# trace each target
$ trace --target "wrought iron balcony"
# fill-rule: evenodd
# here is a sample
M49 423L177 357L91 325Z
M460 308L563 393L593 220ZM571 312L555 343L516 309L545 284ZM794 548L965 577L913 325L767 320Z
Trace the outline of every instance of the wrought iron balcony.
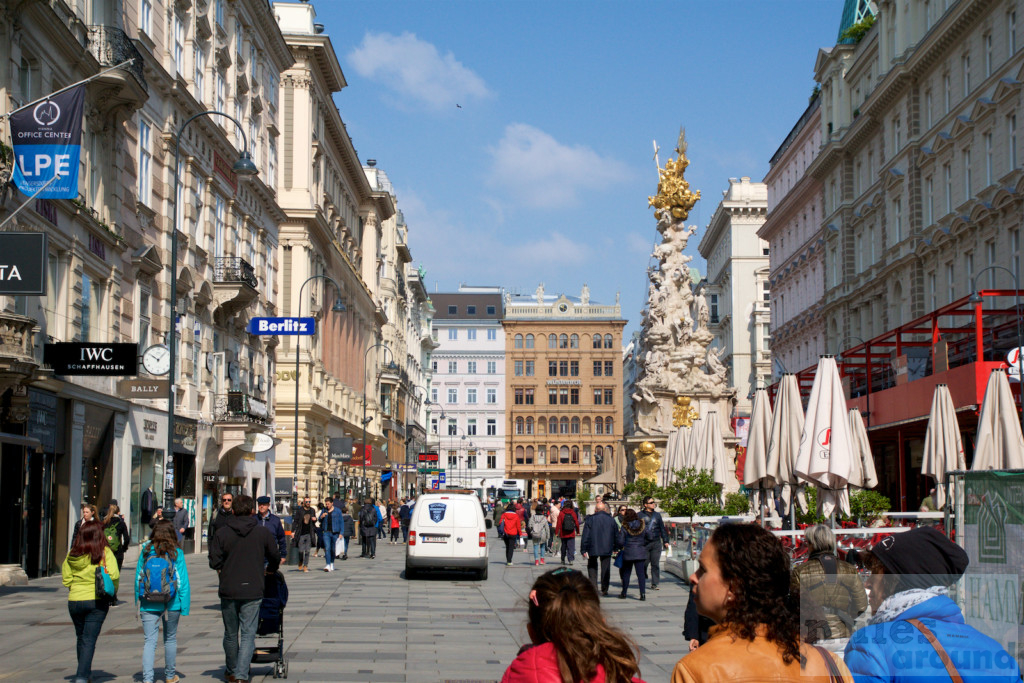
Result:
M266 403L249 394L241 392L228 392L226 395L216 395L214 409L214 421L220 423L236 423L240 422L266 425L273 421L273 417Z
M236 257L215 257L214 262L214 282L219 283L243 283L254 289L257 289L258 281L254 273L254 269L246 260Z
M104 68L114 66L132 59L135 61L121 69L105 75L98 80L112 84L126 85L114 96L115 100L134 102L141 106L148 96L148 85L145 78L143 57L126 33L118 27L97 25L89 27L89 51ZM130 79L124 77L124 71L131 75Z

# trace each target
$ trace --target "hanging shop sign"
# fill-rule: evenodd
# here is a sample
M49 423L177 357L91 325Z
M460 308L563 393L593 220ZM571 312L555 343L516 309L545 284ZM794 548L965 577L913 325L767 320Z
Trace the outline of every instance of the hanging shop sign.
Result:
M108 343L65 342L44 344L44 363L52 368L55 374L69 376L133 376L137 374L138 354L138 346L134 343Z
M238 446L238 450L248 453L261 453L269 450L275 446L277 440L267 434L256 432L246 433L244 442Z
M45 274L46 270L48 236L44 233L18 232L0 232L0 295L23 295L46 296Z
M46 199L73 199L78 197L78 174L81 146L82 118L86 88L83 84L16 112L10 116L11 135L16 163L12 180L22 193Z
M330 460L346 463L350 463L353 458L353 439L350 437L331 437L328 441L328 456Z
M197 422L194 420L177 416L175 419L172 443L175 452L190 454L195 454L197 443Z
M119 384L119 389L122 397L127 398L142 398L153 399L166 398L169 392L169 380L137 380L122 380Z

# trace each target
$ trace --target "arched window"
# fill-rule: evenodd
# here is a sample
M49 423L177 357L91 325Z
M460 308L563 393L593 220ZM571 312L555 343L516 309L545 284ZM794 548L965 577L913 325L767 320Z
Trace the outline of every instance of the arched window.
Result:
M549 464L557 464L559 459L559 450L558 446L552 445L548 451L549 455Z
M525 426L527 435L534 435L534 419L532 416L527 418Z
M514 348L519 349L523 348L523 334L516 334L514 337Z
M553 435L558 433L558 419L552 416L549 420L549 429L548 433Z
M524 427L525 423L523 417L517 417L515 421L515 431L518 436L524 434Z
M579 336L574 333L570 337L570 348L575 349L579 349Z
M593 334L593 349L602 349L602 336L599 334Z
M560 421L560 427L559 434L569 434L569 421L568 417L562 417Z
M614 434L613 425L613 417L607 417L605 421L605 433L609 435Z
M579 464L579 449L577 446L573 446L571 450L571 464Z
M557 349L557 335L551 333L548 337L548 349Z
M568 341L568 336L563 333L559 337L559 348L564 349L569 348Z
M613 338L611 334L606 334L604 337L604 349L613 349Z
M591 432L591 422L589 417L584 417L582 421L582 433L588 436Z
M577 417L573 417L571 421L571 425L570 426L572 434L580 434L580 430L581 426L580 419Z
M528 464L532 464L534 460L534 446L527 446L525 450L525 462Z
M523 446L517 446L515 450L515 458L516 464L524 464L524 458L525 452Z
M602 446L596 446L594 451L595 457L595 462L599 464L603 459L603 450Z
M535 342L533 334L527 334L525 338L525 349L534 349L534 342Z
M594 422L595 426L595 434L602 435L604 434L604 419L601 417L596 417Z
M569 463L570 454L568 446L561 446L559 453L559 458L561 463Z

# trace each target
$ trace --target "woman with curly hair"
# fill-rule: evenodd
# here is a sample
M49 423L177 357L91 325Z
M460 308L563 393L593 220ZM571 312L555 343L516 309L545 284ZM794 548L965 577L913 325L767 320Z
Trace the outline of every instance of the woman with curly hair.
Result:
M645 683L638 677L639 669L637 648L629 638L608 624L601 609L597 589L583 573L569 568L558 568L538 578L529 594L527 629L532 642L524 646L504 674L501 683L620 683L624 682Z
M678 662L673 672L671 683L695 683L715 681L790 681L797 682L853 680L842 661L825 650L801 642L799 622L799 592L790 590L790 562L779 540L768 531L754 524L729 524L717 528L701 552L697 571L689 577L699 613L715 622L707 642Z

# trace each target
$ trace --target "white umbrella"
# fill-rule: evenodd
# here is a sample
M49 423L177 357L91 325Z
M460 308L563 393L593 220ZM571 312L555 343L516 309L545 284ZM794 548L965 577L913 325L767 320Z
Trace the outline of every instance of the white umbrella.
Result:
M851 470L849 482L851 486L863 489L870 489L875 487L878 483L874 462L866 427L862 415L857 408L849 410L850 430L854 456L851 465Z
M709 470L712 474L713 478L716 483L724 486L726 482L726 468L724 444L718 416L716 411L710 411L706 414L703 435L704 445L702 449L701 459L697 468L699 470Z
M819 362L811 392L797 459L796 474L802 479L817 485L819 490L818 501L819 512L826 517L831 516L837 508L846 515L850 514L848 485L852 461L854 457L845 397L835 359L830 356L821 356Z
M699 418L693 422L693 424L688 442L684 454L683 467L690 468L697 468L702 456L701 455L704 445L704 435L705 418Z
M1024 469L1024 440L1005 369L997 367L990 375L980 415L972 470Z
M686 449L690 440L691 428L680 427L669 434L661 469L659 473L662 486L667 486L675 481L675 471L683 468Z
M803 485L796 476L795 471L796 458L804 422L804 415L796 376L792 374L784 374L780 381L775 404L767 453L767 483L769 487L781 486L785 514L789 514L794 498L802 511L807 512L807 503Z
M946 503L945 478L946 472L956 470L965 470L966 466L961 434L954 405L947 384L938 384L935 389L924 442L922 469L922 475L934 477L936 492L934 502L936 508L942 509ZM949 498L952 502L952 491Z
M756 512L760 515L764 505L764 489L773 487L765 481L769 479L768 466L768 448L771 436L772 418L771 409L767 389L759 388L755 393L748 435L743 477L743 483L745 487L755 492Z

